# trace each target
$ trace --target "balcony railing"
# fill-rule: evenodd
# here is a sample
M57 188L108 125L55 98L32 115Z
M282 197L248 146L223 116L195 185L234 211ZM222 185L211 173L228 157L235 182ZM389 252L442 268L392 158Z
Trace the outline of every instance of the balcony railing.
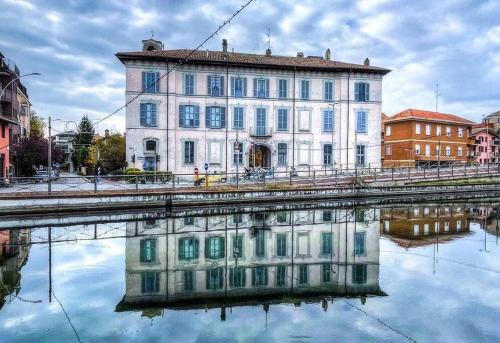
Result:
M13 95L14 95L12 91L10 90L5 90L3 94L2 93L0 101L1 100L3 102L7 102L11 103L14 98Z
M1 58L0 61L0 70L5 69L9 70L9 71L13 72L18 76L20 76L20 71L15 63L11 60L7 58Z
M264 127L259 126L255 127L250 127L250 136L255 137L260 137L262 138L267 137L271 137L272 135L272 128L270 127Z

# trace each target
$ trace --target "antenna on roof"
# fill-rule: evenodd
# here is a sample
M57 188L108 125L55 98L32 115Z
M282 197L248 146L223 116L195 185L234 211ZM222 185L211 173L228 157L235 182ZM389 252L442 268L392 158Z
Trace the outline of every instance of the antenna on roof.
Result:
M154 30L151 30L151 39L154 39Z
M439 92L439 83L437 83L436 86L435 95L436 99L435 100L435 104L436 108L435 111L438 112L438 106L439 98L441 95Z
M268 49L271 49L271 36L270 29L268 26L267 38L268 36Z

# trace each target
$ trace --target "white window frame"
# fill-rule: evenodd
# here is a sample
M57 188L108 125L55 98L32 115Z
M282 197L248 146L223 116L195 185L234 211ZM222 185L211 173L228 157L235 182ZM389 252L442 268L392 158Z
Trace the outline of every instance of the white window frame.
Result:
M387 125L386 128L386 136L391 136L392 132L392 129L390 125Z
M416 123L415 129L415 133L419 135L420 133L421 135L421 125L418 123Z
M431 135L432 127L431 129L431 124L426 124L426 128L425 132L427 136Z

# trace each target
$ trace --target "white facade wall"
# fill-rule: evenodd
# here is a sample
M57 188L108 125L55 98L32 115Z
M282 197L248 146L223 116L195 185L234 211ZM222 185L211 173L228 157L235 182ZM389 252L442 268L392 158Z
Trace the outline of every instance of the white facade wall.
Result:
M334 163L337 168L353 167L356 161L356 145L366 145L366 165L380 166L381 95L382 79L381 74L295 72L295 115L293 97L293 71L229 67L229 71L222 67L187 65L176 69L161 80L159 93L143 93L128 105L126 111L126 137L128 166L143 169L142 158L146 155L144 142L148 139L157 139L160 159L156 169L164 171L169 170L175 173L193 173L194 167L198 167L202 172L205 161L210 165L209 171L236 172L236 166L233 162L233 149L237 134L232 126L233 108L238 105L244 108L245 129L238 132L238 140L244 144L243 164L248 167L251 141L269 148L271 152L271 167L284 170L278 163L277 143L288 143L288 167L294 166L298 169L310 168L323 169L323 145L332 143L332 132L323 132L323 111L332 108L332 102L339 102L335 107L335 130L333 134L334 152ZM142 71L157 71L163 76L168 68L165 62L126 61L126 102L137 96L142 89ZM247 98L207 96L207 75L224 75L224 95L229 89L231 76L247 77ZM200 109L200 124L198 128L183 128L179 126L179 105L196 104ZM226 106L226 129L210 129L205 126L205 106ZM140 122L140 105L143 101L157 103L158 122L156 127L141 127ZM271 132L270 137L250 137L255 125L255 114L257 106L265 108L267 113L267 126ZM253 78L266 77L270 80L269 98L253 98ZM355 84L359 81L370 83L370 102L355 102ZM183 160L183 143L187 140L195 141L195 164L185 164ZM277 112L279 108L288 108L288 132L277 131ZM183 77L185 73L195 74L195 95L184 96ZM356 133L356 118L358 110L367 112L368 133ZM334 82L334 101L323 101L324 83L328 79ZM288 79L288 99L277 99L278 79ZM302 79L310 80L310 100L300 100L300 83ZM130 161L134 153L136 158L135 164ZM219 157L219 161L211 159L210 155ZM295 116L295 130L291 123ZM293 135L295 131L295 145Z

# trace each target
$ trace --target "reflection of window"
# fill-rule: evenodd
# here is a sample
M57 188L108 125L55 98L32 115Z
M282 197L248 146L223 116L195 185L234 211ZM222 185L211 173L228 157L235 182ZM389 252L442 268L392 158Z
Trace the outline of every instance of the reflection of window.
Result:
M276 268L276 286L277 286L281 287L286 286L286 276L287 266L282 265L278 265Z
M305 256L309 254L309 239L308 234L298 234L297 239L298 247L298 255L301 256Z
M184 291L193 291L194 289L194 274L192 270L184 270L183 273L183 287Z
M321 233L321 254L326 255L326 254L330 254L333 252L332 247L332 233L328 232L325 232Z
M160 274L157 272L153 272L147 271L149 272L142 272L141 275L141 292L144 293L157 293L159 292L159 288Z
M229 271L229 283L231 287L245 287L246 283L246 271L244 267L237 267L235 268L231 268Z
M308 283L308 266L306 265L300 265L299 268L299 283L300 285L304 285Z
M178 243L179 247L179 260L187 260L194 259L198 258L199 242L197 239L193 238L181 238Z
M261 230L258 230L255 237L255 256L260 257L264 257L265 255L265 231Z
M332 220L332 211L330 210L323 210L322 215L323 222L331 222Z
M367 265L365 264L354 264L356 265L352 265L352 282L355 284L362 284L366 283L367 279Z
M184 220L184 225L194 225L194 219L196 218L192 217L185 217Z
M326 283L331 282L331 265L329 264L322 264L321 267L321 281L322 283Z
M238 224L242 223L243 219L243 215L240 213L236 214L233 214L233 222L234 224Z
M207 270L206 275L206 286L207 290L212 290L221 289L223 286L223 268L215 268Z
M277 234L276 237L276 255L279 257L285 257L287 254L287 235L285 234Z
M224 237L210 237L205 239L205 256L206 258L215 259L223 258L225 256L224 253Z
M279 223L287 223L287 212L278 212L276 215L276 221Z
M140 241L140 262L154 262L156 259L156 239L144 239Z
M355 237L355 254L356 256L360 256L365 254L365 244L366 236L365 232L356 232Z
M252 285L255 286L264 286L268 284L268 272L267 267L261 266L253 268L252 273Z
M243 256L243 236L241 235L237 235L239 236L234 236L233 241L233 256L234 258Z

